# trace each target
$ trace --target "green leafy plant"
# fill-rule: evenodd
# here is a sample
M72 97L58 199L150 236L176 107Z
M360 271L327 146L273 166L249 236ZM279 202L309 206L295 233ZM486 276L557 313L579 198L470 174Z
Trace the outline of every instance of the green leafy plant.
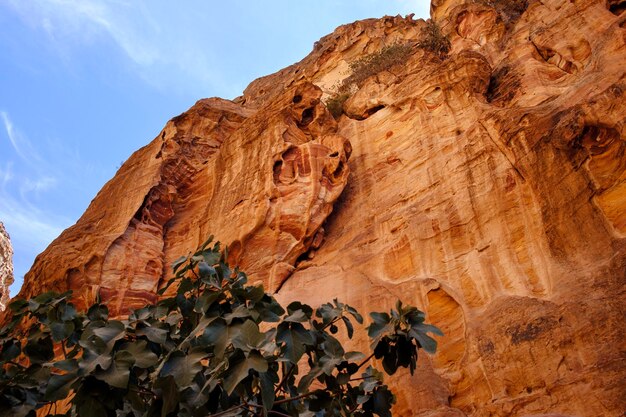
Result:
M441 29L437 23L431 19L427 21L425 26L421 30L421 37L418 43L418 47L434 53L441 59L445 58L450 50L451 44L447 37L442 33Z
M389 69L396 65L404 63L413 52L413 46L409 44L403 44L397 43L382 48L380 51L369 54L351 63L350 64L351 74L348 78L344 80L344 84L348 86L355 85L359 88L366 79L381 72Z
M428 334L442 334L437 328L424 323L424 314L415 308L399 304L389 313L372 313L368 331L373 351L368 357L361 352L346 351L336 336L341 325L350 339L354 333L354 323L363 324L363 318L355 309L336 300L315 309L299 302L293 302L284 308L260 286L248 285L246 274L228 265L218 243L210 247L211 238L198 251L175 261L173 267L174 276L160 292L164 298L157 303L132 311L127 319L110 319L105 303L98 301L85 312L78 312L71 302L71 293L44 293L30 300L17 300L10 304L12 318L0 332L0 416L34 416L37 412L49 415L106 417L121 416L365 416L389 417L394 396L383 382L383 374L368 364L373 357L381 359L385 371L391 375L401 366L414 372L419 348L434 353L437 343Z
M342 115L344 102L349 98L353 90L360 88L366 80L370 77L393 67L406 61L413 51L413 46L409 44L400 44L399 43L383 47L380 51L369 54L350 63L350 75L341 82L336 88L336 92L326 101L326 105L333 116L337 119Z
M342 93L336 93L331 96L325 101L327 108L334 118L337 119L342 115L343 111L343 105L350 96L350 94L346 92Z

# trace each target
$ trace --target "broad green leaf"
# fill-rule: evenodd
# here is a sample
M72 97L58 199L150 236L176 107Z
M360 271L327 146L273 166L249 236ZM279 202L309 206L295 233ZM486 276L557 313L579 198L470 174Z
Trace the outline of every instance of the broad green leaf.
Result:
M271 410L273 406L275 399L275 390L274 385L279 381L277 376L272 374L268 372L261 372L259 376L261 391L262 404L265 410Z
M308 305L297 301L294 301L287 306L287 311L290 315L298 311L302 311L309 319L311 317L313 313L313 309Z
M390 347L383 357L382 363L384 369L387 374L392 375L397 371L398 365L398 360L397 351L394 346L390 346Z
M246 320L244 323L230 327L229 330L229 336L234 347L240 349L245 352L258 348L264 341L264 335L259 330L258 325L251 320Z
M165 376L167 377L160 378L155 382L155 387L161 389L161 395L163 403L162 408L160 414L161 417L166 417L171 413L175 411L179 404L180 400L179 391L176 385L175 377L171 376Z
M177 290L177 294L184 294L194 289L195 285L193 281L189 278L185 277L180 280L179 288L178 286Z
M393 331L393 327L390 323L391 319L387 313L378 313L369 313L373 321L368 327L368 335L372 340L372 345L374 345L378 342L380 338Z
M315 342L314 338L309 331L307 331L301 323L283 322L278 326L276 338L277 342L283 342L285 345L284 355L291 363L296 364L305 352L307 345L312 346Z
M76 372L78 369L78 361L75 359L68 359L59 361L53 363L53 366L58 369L68 372Z
M386 386L382 386L377 388L374 392L372 396L373 403L373 409L374 413L381 417L393 417L390 410L395 401L393 394L388 390Z
M123 323L119 321L115 320L111 320L104 326L91 329L94 335L98 336L104 343L110 346L116 341L124 337L125 331L125 327Z
M213 241L214 237L213 235L210 235L204 243L200 246L200 250L203 250Z
M66 321L73 320L76 316L76 311L75 307L71 304L65 304L60 308L61 312L60 318L61 320Z
M29 358L32 363L42 363L50 361L54 356L53 345L51 337L40 337L33 339L29 339L23 351L29 356Z
M296 310L286 317L284 319L285 322L304 322L308 321L310 317L302 310Z
M137 336L144 336L150 341L159 344L164 344L167 339L168 331L164 329L155 327L157 325L145 325L147 326L138 327L136 331Z
M93 321L102 320L106 320L108 317L108 313L109 313L108 309L105 305L101 304L93 304L88 310L87 315L89 319L93 322Z
M193 379L203 368L201 361L209 355L206 352L202 351L191 352L186 354L180 351L177 351L172 354L163 367L160 374L164 376L170 375L174 377L177 385L182 389L190 385Z
M126 344L120 352L127 352L131 355L134 360L134 366L145 369L155 365L158 361L158 357L154 352L150 351L145 340L139 340L134 342Z
M298 392L302 394L307 392L312 382L318 377L324 373L322 366L317 365L312 368L308 373L301 378L298 384Z
M57 401L66 398L69 393L71 386L78 378L76 374L73 373L63 374L64 375L53 374L50 378L47 383L46 390L43 398L47 401Z
M29 304L27 300L21 299L16 299L10 303L8 307L10 308L13 313L19 313L23 311L28 305Z
M94 396L90 395L84 395L80 398L72 400L76 403L77 415L81 417L108 417L108 414L106 408L100 399Z
M93 372L98 366L102 369L108 369L112 363L113 359L109 352L104 351L100 352L93 351L84 347L82 360L79 362L79 366L84 374L89 374Z
M260 317L262 321L267 322L276 322L280 321L280 317L286 312L275 299L269 295L265 294L259 301L254 304L254 310L258 312Z
M268 363L258 351L254 350L249 353L247 357L242 354L236 355L233 362L230 363L224 378L224 389L230 396L235 388L244 378L248 376L250 370L252 369L260 373L265 373L268 369Z
M1 356L2 360L6 362L14 359L20 355L21 351L21 346L18 340L13 339L4 343L2 347L2 352Z
M264 289L262 285L258 285L256 286L252 286L246 287L246 298L254 303L258 302L259 301L264 297L265 293Z
M218 263L221 257L221 253L219 251L211 250L205 250L203 251L202 252L202 256L205 263L211 266L214 265Z
M198 264L198 270L200 278L204 279L208 278L212 275L216 274L216 272L215 268L211 266L204 261L203 261Z
M346 304L346 309L355 319L359 324L363 324L363 317L359 314L357 310L350 306L347 306Z
M324 374L331 375L333 372L342 361L342 358L338 357L328 356L322 356L319 360L319 366Z
M352 324L348 318L344 316L341 316L342 320L344 323L345 324L348 336L349 339L353 338L354 328Z
M364 359L365 358L365 354L361 352L355 351L348 351L344 356L347 361L354 362L360 361Z
M345 351L338 340L331 336L326 336L325 341L322 343L322 347L325 353L330 357L336 359L342 359Z
M245 305L239 305L235 310L230 313L224 315L224 318L229 326L233 320L239 318L244 318L251 317L252 313L252 311L248 309Z
M412 329L409 331L409 335L415 338L419 343L422 348L427 352L431 354L435 354L437 346L437 342L432 338L425 333L419 332Z
M124 389L127 389L130 373L130 367L134 364L134 360L131 354L125 351L120 351L115 356L111 365L104 371L98 371L94 374L96 378L105 382L113 387Z
M55 342L58 342L67 338L74 332L75 327L73 321L69 321L65 322L53 322L50 326L52 337Z
M187 261L188 257L186 256L181 256L173 262L172 263L172 268L173 272L175 272Z
M163 295L168 289L172 284L178 280L178 278L172 278L168 280L164 286L157 291L158 296L159 295Z
M225 349L229 341L227 326L223 319L219 318L210 323L205 329L202 335L197 340L204 346L214 346L213 352L217 358L223 356Z
M430 333L432 333L439 336L444 336L444 334L440 329L435 326L428 324L415 324L410 327L417 332L425 334Z

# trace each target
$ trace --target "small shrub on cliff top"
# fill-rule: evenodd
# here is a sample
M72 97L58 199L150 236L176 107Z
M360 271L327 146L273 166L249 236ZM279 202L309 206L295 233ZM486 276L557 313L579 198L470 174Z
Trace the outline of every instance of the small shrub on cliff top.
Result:
M350 93L336 93L327 99L325 103L329 111L335 119L339 119L343 112L343 105L348 98L350 97Z
M394 66L405 62L411 54L413 50L412 46L408 44L394 44L384 47L379 51L368 55L355 61L350 64L351 74L343 83L349 88L353 84L360 87L366 79L374 75L387 70Z
M372 76L404 62L408 59L414 48L408 44L394 44L382 48L380 51L369 54L349 64L351 74L338 85L335 92L326 102L327 107L333 116L337 119L340 117L343 111L343 104L350 96L352 90L361 87L365 80Z
M451 43L443 33L437 23L432 20L428 20L421 31L421 38L417 46L435 54L442 59L446 57L451 47Z
M478 3L494 8L502 20L506 27L509 27L516 23L528 7L528 0L479 0Z
M415 371L419 347L434 353L437 344L427 333L441 334L437 328L424 323L424 314L415 308L399 304L389 313L371 313L372 323L367 327L373 353L347 352L335 336L341 323L350 339L354 335L353 321L362 324L363 319L355 309L336 300L315 309L295 301L285 309L260 286L247 286L245 273L229 268L217 244L210 248L210 239L193 255L181 258L173 264L174 276L161 294L172 284L179 286L173 295L134 311L124 320L109 319L107 306L98 301L85 312L77 312L70 300L71 294L46 293L27 301L18 300L9 305L13 314L10 323L0 330L0 416L35 416L37 410L48 415L109 417L132 416L161 417L184 416L389 416L394 397L382 380L382 373L368 365L372 357L381 359L385 373L392 374L400 367Z

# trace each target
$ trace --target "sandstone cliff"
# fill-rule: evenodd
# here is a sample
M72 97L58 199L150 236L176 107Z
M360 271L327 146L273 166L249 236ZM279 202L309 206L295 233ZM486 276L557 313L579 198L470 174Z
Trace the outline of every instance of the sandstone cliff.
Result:
M623 354L626 251L626 14L624 1L572 0L494 1L433 0L431 14L452 45L445 59L418 46L426 23L408 16L365 20L346 25L318 41L310 55L297 64L253 82L237 100L205 99L168 123L156 139L135 153L103 188L76 225L67 230L37 258L20 295L29 296L47 289L73 289L81 306L93 300L97 290L117 314L150 301L167 278L170 261L196 247L210 233L231 247L231 259L284 300L299 298L314 305L336 297L364 311L387 309L396 298L426 309L431 321L446 332L435 357L422 357L420 370L416 376L398 375L394 380L399 393L396 416L520 416L553 413L574 416L620 416L626 408L626 359ZM349 62L397 43L414 47L404 62L365 80L344 104L344 114L336 122L323 102L349 73Z
M9 236L2 222L0 222L0 312L6 308L10 297L9 294L9 287L14 282L13 269L13 250Z

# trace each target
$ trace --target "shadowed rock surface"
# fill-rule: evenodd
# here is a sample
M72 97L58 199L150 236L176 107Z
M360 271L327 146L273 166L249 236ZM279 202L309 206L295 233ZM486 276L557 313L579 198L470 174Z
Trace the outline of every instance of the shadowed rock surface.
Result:
M626 196L626 14L623 2L587 0L497 1L433 0L430 13L452 45L445 59L419 46L425 21L399 17L365 20L342 26L316 43L311 54L298 63L252 83L237 100L205 99L171 121L150 144L136 152L104 187L75 226L68 229L37 258L20 295L30 296L45 290L73 289L81 307L93 301L97 291L116 314L156 299L155 291L167 281L171 261L197 247L211 233L231 248L230 259L284 301L296 299L315 305L337 297L364 312L390 308L397 298L426 310L430 321L444 330L437 355L421 357L417 375L399 374L391 379L398 395L395 416L621 416L626 408L626 359L624 351ZM412 53L402 62L365 80L343 105L344 114L335 121L323 102L348 75L350 62L398 43L413 45ZM367 343L363 334L354 342L364 348Z

